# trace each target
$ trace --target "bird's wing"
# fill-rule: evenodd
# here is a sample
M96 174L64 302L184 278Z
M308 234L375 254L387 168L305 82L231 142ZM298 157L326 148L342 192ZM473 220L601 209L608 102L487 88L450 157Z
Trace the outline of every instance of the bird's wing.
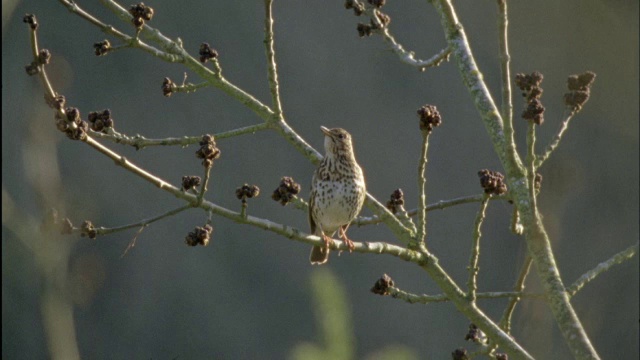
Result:
M310 228L310 232L315 235L316 231L316 224L313 218L312 210L314 206L314 198L316 197L315 184L317 180L317 175L315 172L312 181L312 185L310 193L308 208L308 216Z

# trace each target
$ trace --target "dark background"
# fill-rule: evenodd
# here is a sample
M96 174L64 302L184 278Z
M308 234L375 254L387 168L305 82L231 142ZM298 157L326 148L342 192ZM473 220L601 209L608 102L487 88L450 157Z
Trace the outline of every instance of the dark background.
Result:
M319 270L308 265L309 246L214 216L214 235L209 247L188 248L183 236L206 221L206 214L194 209L148 227L137 239L136 246L121 257L136 230L91 240L68 237L48 239L21 236L3 215L11 208L23 214L18 217L34 227L52 203L77 224L88 218L100 226L118 226L151 217L181 205L178 200L134 176L80 142L69 141L53 127L53 113L43 102L39 79L26 76L23 66L31 61L28 31L21 17L28 12L39 16L41 46L53 51L53 63L47 68L57 90L84 113L110 107L119 131L153 138L214 133L261 122L251 111L214 88L163 98L160 86L165 75L181 83L185 68L163 62L138 50L125 50L95 58L91 44L105 38L104 34L54 1L3 1L2 42L2 173L3 199L2 262L2 358L12 359L49 357L39 302L52 275L43 264L56 264L67 275L65 293L73 303L76 336L81 356L87 359L285 358L301 342L322 342L315 319L309 276ZM571 283L587 270L638 241L638 1L553 1L509 2L512 73L542 71L546 123L537 131L540 151L556 132L563 115L562 97L568 75L590 70L598 73L591 99L572 123L558 150L541 170L544 180L539 203L565 285ZM476 172L481 168L502 169L453 61L422 73L400 62L379 37L359 39L355 27L360 20L344 9L342 1L277 1L274 6L277 56L284 113L291 126L318 150L323 145L319 126L344 127L353 134L357 156L366 173L368 190L384 202L396 187L404 189L408 208L416 207L416 170L421 140L414 110L426 103L437 105L445 123L431 136L428 169L428 202L481 193ZM344 285L350 304L356 358L361 358L394 343L413 349L420 358L446 359L455 347L475 348L463 340L469 322L449 304L414 305L370 294L369 289L380 275L388 272L402 289L416 293L441 293L421 269L392 257L342 253L327 265ZM224 76L265 103L270 103L263 43L263 5L261 1L174 2L149 1L156 14L150 25L172 38L180 37L193 56L203 41L218 49ZM269 199L281 176L292 176L302 184L305 199L314 167L273 131L218 140L223 157L215 164L207 199L239 211L234 189L245 182L259 185L263 194L250 202L249 213L307 230L306 214ZM595 279L571 301L602 358L638 358L638 256ZM523 240L508 231L511 206L501 201L490 204L483 230L479 283L480 291L510 290L526 252ZM459 285L465 284L476 203L428 214L428 245ZM495 1L459 1L455 3L478 63L497 103L501 99ZM391 32L420 58L429 58L446 45L437 13L426 1L390 1L384 10L392 17ZM540 301L523 301L515 311L513 334L533 356L543 359L564 359L570 355L547 307ZM142 151L107 142L109 147L176 186L184 174L202 174L200 163L194 156L195 147L150 148ZM383 226L350 229L353 240L397 242ZM104 21L132 35L133 29L98 4L78 2ZM515 130L522 155L526 122L519 117L524 105L517 92L514 97ZM505 300L483 300L479 305L494 319L500 318ZM537 276L532 272L527 289L540 291ZM200 82L192 73L187 81Z

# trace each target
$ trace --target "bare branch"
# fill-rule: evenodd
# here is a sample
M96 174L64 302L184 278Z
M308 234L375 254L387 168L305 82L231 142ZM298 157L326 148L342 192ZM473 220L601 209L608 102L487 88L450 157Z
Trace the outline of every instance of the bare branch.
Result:
M172 87L172 91L175 92L182 92L189 93L194 92L202 88L208 87L212 85L208 82L202 82L197 84L189 83Z
M376 33L380 34L385 42L390 45L392 52L397 55L401 62L416 67L421 71L425 71L427 68L434 67L441 65L443 61L448 61L451 53L450 47L445 48L430 58L426 60L417 59L414 52L406 50L391 34L387 25L381 23L373 8L368 8L365 12L372 22L376 24L376 30L372 30Z
M483 201L485 195L481 194L479 195L475 195L456 198L449 200L441 200L436 203L430 204L425 207L426 211L441 210L451 207L463 204L479 202ZM377 224L383 221L376 215L369 217L358 217L352 224L359 226ZM509 200L508 194L504 194L506 195L492 196L488 200ZM414 216L418 214L418 209L413 209L406 212L410 216Z
M204 175L204 179L202 185L198 194L197 195L197 204L201 204L204 198L205 193L208 191L208 185L210 177L211 167L209 166L205 166Z
M162 51L141 41L136 37L132 37L127 35L110 25L104 23L82 9L74 1L68 0L59 0L69 11L88 21L99 28L103 32L109 35L111 35L120 39L130 47L136 47L157 57L168 62L182 62L185 60L180 55L175 53Z
M223 77L219 69L212 70L203 65L200 61L194 58L184 49L180 40L175 41L165 36L158 30L149 26L148 24L144 24L141 28L140 36L157 44L169 54L174 54L179 57L184 65L210 84L223 91L249 108L265 121L274 121L274 112L267 106ZM131 21L131 16L128 11L115 2L110 0L101 0L102 4L127 23ZM126 38L119 34L111 34L126 41ZM89 19L83 16L82 17L94 23ZM159 57L167 62L169 60ZM58 0L61 1L69 1L67 0Z
M514 297L510 299L508 304L503 313L502 317L500 321L500 327L504 329L505 332L510 333L511 331L511 318L517 304L520 300L520 297ZM532 258L530 256L526 256L519 275L513 288L514 292L518 293L522 293L525 287L525 282L530 270L532 262Z
M473 240L472 249L468 268L469 274L468 283L468 291L467 296L471 302L475 302L477 287L477 276L479 272L479 268L478 265L480 249L481 227L484 220L486 211L488 204L489 194L485 194L479 210L476 216L474 227Z
M101 227L95 229L98 235L104 235L133 228L139 228L138 230L125 249L121 256L122 258L127 254L129 250L135 246L136 241L138 237L147 226L154 222L177 214L192 207L191 205L185 205L169 211L155 217L148 219L143 220L137 223L122 226L113 228L107 228Z
M111 228L99 227L95 229L98 235L106 235L130 229L135 228L146 227L154 222L177 214L185 210L192 208L192 205L186 205L173 209L157 216L139 221L135 223L120 226Z
M527 139L526 137L527 147L527 152L526 161L527 165L528 185L529 195L532 200L534 209L536 206L536 201L535 178L536 171L535 164L536 160L535 147L536 138L535 129L536 124L532 121L529 121L528 126Z
M172 137L160 139L148 139L141 135L130 136L118 132L110 128L108 133L104 133L91 131L90 133L92 137L108 140L117 143L132 146L139 150L152 146L187 146L195 144L202 140L202 135L196 136ZM253 134L259 131L265 130L270 128L266 122L254 125L248 126L213 134L215 139L222 139L247 134Z
M390 297L399 299L412 304L418 303L422 304L426 304L452 301L445 294L431 295L419 295L410 293L402 290L396 287L388 287ZM488 299L511 298L522 298L520 297L538 299L544 299L544 294L528 293L517 292L483 292L475 294L477 299Z
M428 154L429 132L425 131L422 131L423 140L421 154L418 167L418 190L419 194L418 209L417 240L423 245L425 244L426 232L426 181L425 172L428 159Z
M618 265L634 257L638 252L639 245L638 243L616 254L609 259L599 264L593 269L585 273L570 286L566 289L570 296L574 295L584 287L588 283L593 280L602 273L608 270L615 265Z
M275 58L273 25L274 23L272 10L273 0L265 0L265 38L264 42L265 44L267 57L269 86L272 97L272 104L276 118L282 118L282 109L280 97L277 70L277 66Z
M510 67L510 60L508 36L508 17L507 0L498 0L498 27L500 51L502 90L502 115L504 126L505 136L508 142L515 144L514 138L513 121L513 108L511 82Z
M568 127L570 121L577 112L570 112L565 118L562 122L559 129L557 133L551 142L546 148L544 153L538 156L535 163L535 167L538 168L546 161L557 147L558 147L561 140Z

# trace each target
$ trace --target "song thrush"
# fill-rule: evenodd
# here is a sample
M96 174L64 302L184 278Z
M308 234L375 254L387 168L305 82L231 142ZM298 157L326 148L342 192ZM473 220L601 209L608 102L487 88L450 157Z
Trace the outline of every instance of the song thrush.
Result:
M350 249L354 247L353 242L345 235L349 225L361 210L366 196L366 189L363 173L355 158L350 134L342 128L329 129L320 127L325 136L324 143L326 154L313 176L309 204L309 220L311 232L323 238L326 246L313 246L310 256L310 264L323 264L327 262L330 250L331 238L339 229L339 236Z

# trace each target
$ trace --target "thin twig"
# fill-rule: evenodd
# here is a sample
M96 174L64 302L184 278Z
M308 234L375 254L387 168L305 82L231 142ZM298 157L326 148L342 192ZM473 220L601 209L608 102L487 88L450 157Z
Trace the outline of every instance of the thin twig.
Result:
M139 48L165 61L174 63L177 62L183 62L183 58L181 55L162 51L145 43L138 38L129 36L118 30L112 26L104 23L82 9L74 1L68 0L59 0L69 11L85 19L97 27L103 32L109 35L119 38L129 46Z
M298 196L293 196L289 203L293 205L296 209L301 210L305 212L308 212L308 203L303 199Z
M441 210L446 208L469 203L481 202L484 198L483 193L478 195L474 195L456 198L449 200L441 200L436 203L430 204L425 207L426 211ZM370 217L359 217L351 223L358 226L372 225L383 221L377 216L375 215ZM508 195L491 196L488 200L509 200ZM415 216L418 212L418 208L407 211L408 216Z
M240 102L253 111L265 121L272 121L274 113L271 108L261 102L254 97L230 82L222 76L221 72L217 69L212 70L208 68L197 59L193 58L182 46L182 42L173 40L162 34L159 30L152 27L145 23L141 29L140 36L148 40L157 44L169 54L176 54L183 64L207 82L226 93ZM114 1L108 0L101 0L102 4L125 22L130 23L132 17L127 10ZM74 12L83 18L93 23L92 19L83 13ZM127 37L121 33L111 34L126 41ZM138 43L134 43L134 47L140 47ZM157 56L163 60L169 61L170 60ZM58 0L64 3L69 0ZM214 68L216 63L214 60Z
M277 66L275 58L273 25L274 23L272 10L273 0L265 0L265 38L264 43L265 43L268 67L268 74L269 86L272 97L272 105L275 115L279 120L282 116L282 109L280 97L277 70Z
M467 281L468 289L467 297L471 302L475 302L477 289L477 276L479 272L479 268L478 266L480 250L481 227L485 217L490 195L486 193L482 202L475 219L474 228L472 248L468 269L469 273L468 282Z
M538 168L548 159L553 152L558 146L564 134L568 128L569 123L575 114L575 112L570 112L564 120L563 120L557 133L550 144L546 148L544 153L538 156L534 167Z
M185 205L172 210L171 210L160 215L152 218L146 219L134 224L125 225L120 227L108 228L101 227L96 229L98 235L105 235L120 231L138 227L139 229L131 240L121 256L124 257L130 249L134 247L137 239L144 229L152 223L167 217L172 216L190 208L193 208L189 205Z
M425 71L427 68L434 67L441 65L443 61L448 61L451 53L451 50L448 46L427 60L416 59L414 51L408 51L399 43L396 40L391 34L387 25L382 24L379 19L375 14L376 10L372 7L368 7L365 12L371 21L375 23L378 29L373 31L382 36L383 40L390 45L392 52L398 56L401 62L416 67L421 71Z
M53 98L56 94L50 82L46 73L45 66L42 64L38 65L39 73L40 78L44 85L48 94ZM37 61L39 54L39 48L37 36L37 29L31 29L30 34L31 45L32 53L34 61Z
M135 223L120 226L111 228L99 227L95 229L98 235L106 235L134 228L145 227L152 223L167 217L172 216L181 212L188 209L193 207L190 205L183 205L183 206L173 209L162 214L157 216L139 221Z
M426 304L451 301L448 296L444 294L432 295L420 295L407 292L395 287L389 287L388 290L390 296L412 304L418 303L422 304ZM512 291L514 292L481 292L476 294L476 299L488 299L511 298L522 298L520 297L538 299L544 299L544 294L538 293L525 293Z
M446 47L430 58L425 60L417 59L414 52L405 50L401 44L397 42L393 36L389 32L387 28L384 28L381 32L383 38L391 47L391 51L396 54L403 63L416 67L422 72L431 67L436 67L442 64L443 62L448 61L451 54L451 48Z
M528 184L529 196L532 202L532 207L537 209L536 192L535 179L536 173L536 169L535 165L536 161L535 146L536 139L535 128L536 124L532 121L529 121L526 141L527 145L527 154L526 159L528 180Z
M618 265L634 257L638 252L639 245L638 243L616 254L607 260L601 263L578 278L572 285L567 288L567 291L570 296L574 296L579 291L588 283L593 280L602 273L608 270L615 265Z
M202 88L208 87L212 85L208 82L200 82L202 83L195 84L191 83L180 85L176 85L171 88L172 92L182 92L189 93L194 92Z
M139 150L152 146L181 146L183 147L199 143L202 139L202 135L196 136L171 137L160 139L149 139L141 135L129 136L111 129L106 133L90 131L92 137L108 140L120 144L132 146ZM271 128L265 123L261 123L213 134L215 140L248 134L253 134L259 131L265 130Z
M41 81L45 90L45 98L54 99L57 94L54 89L48 77L46 71L44 64L37 65L39 71L38 72ZM37 28L30 28L30 42L33 58L35 63L38 64L39 50L39 44L37 36ZM66 115L63 108L58 110L60 115L64 117ZM69 125L75 129L78 125L72 122Z
M417 228L413 220L408 213L401 204L394 214L405 226L406 227L416 233L417 233ZM415 209L415 214L417 214L417 209ZM359 221L360 218L355 219ZM373 216L377 218L375 215ZM360 224L357 225L360 226Z
M247 214L246 209L247 211L247 205L246 201L242 203L241 208L240 216L244 218L246 218Z
M204 179L202 185L198 194L197 195L197 203L198 205L202 203L205 194L208 190L208 185L210 178L211 166L205 166L204 175Z
M429 133L426 131L422 131L422 135L423 139L421 153L418 166L418 189L419 193L418 210L418 216L417 233L416 238L421 245L425 245L426 233L426 181L425 172L428 159L428 153Z
M499 324L501 328L503 328L506 333L511 333L511 319L514 311L517 304L521 298L519 297L512 297L509 301L504 311L501 319ZM525 287L525 282L530 270L532 262L532 258L527 255L522 266L520 273L512 290L517 293L522 293Z
M504 124L504 130L507 141L515 144L514 140L512 91L511 86L510 63L510 59L508 37L508 17L507 0L498 0L498 27L500 52L502 87L502 117Z

